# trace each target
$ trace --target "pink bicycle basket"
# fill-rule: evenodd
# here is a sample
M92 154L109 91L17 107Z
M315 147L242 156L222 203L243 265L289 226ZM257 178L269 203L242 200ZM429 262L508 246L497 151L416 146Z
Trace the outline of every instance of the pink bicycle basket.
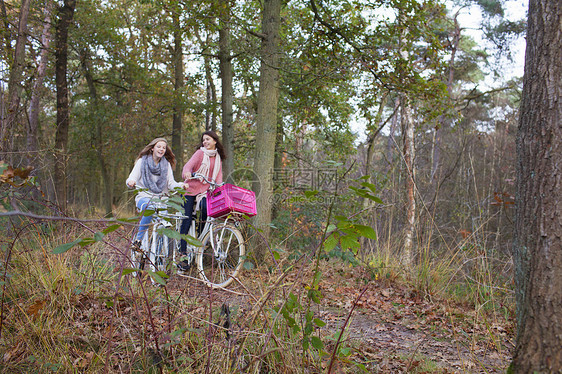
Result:
M251 217L257 214L255 194L254 192L231 184L226 184L217 188L213 191L207 193L207 214L210 216L215 218L223 216L233 212L241 213Z

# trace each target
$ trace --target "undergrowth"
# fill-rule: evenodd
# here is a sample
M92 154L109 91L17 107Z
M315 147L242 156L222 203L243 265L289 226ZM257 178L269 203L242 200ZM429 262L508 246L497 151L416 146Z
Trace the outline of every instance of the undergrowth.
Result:
M389 287L395 283L407 290L400 301L391 302L393 318L399 318L407 299L430 300L434 298L468 306L471 313L454 312L445 305L444 313L455 334L464 332L467 315L474 323L481 322L488 328L484 333L500 352L503 347L497 335L497 318L512 319L513 302L505 264L472 237L453 248L435 251L431 245L421 246L413 267L404 267L398 257L400 240L380 240L377 230L363 223L359 214L336 214L332 203L323 219L316 215L310 224L303 217L289 237L269 246L271 256L267 262L245 270L232 290L213 290L200 283L195 270L187 278L174 275L157 284L146 271L133 270L129 250L132 227L125 222L87 222L60 217L50 220L20 217L2 217L1 264L0 370L6 373L28 372L133 373L161 372L180 373L360 373L385 372L385 360L373 359L367 346L351 337L349 329L354 312L369 305L375 286ZM353 289L353 295L338 325L329 329L324 314L326 297ZM400 370L441 372L441 368L421 364L417 354L397 359ZM337 274L349 274L355 283L327 288L324 280ZM364 182L357 195L379 202L373 186ZM294 248L288 243L297 243L303 232L308 238L307 245ZM427 310L419 313L420 319L436 314ZM319 192L306 193L307 198L315 197Z

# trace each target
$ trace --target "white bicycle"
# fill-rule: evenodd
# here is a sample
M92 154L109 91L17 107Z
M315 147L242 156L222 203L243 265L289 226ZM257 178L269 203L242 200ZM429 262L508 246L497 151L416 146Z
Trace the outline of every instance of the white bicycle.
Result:
M215 218L208 216L200 233L197 232L196 210L194 210L191 226L186 237L179 233L182 220L186 217L180 213L178 201L182 197L174 196L164 201L152 202L149 209L154 210L152 224L152 229L147 231L142 240L140 253L133 251L133 267L145 272L145 266L149 266L148 272L154 282L165 284L165 279L175 272L176 264L186 259L190 265L190 269L197 267L198 276L209 286L215 288L224 288L231 284L237 277L243 265L245 257L245 240L239 228L243 215L235 212L219 218ZM181 238L187 241L187 254L179 254L179 246ZM207 195L213 191L219 185L200 175L194 175L204 179L211 187ZM178 275L188 275L183 271L178 271Z

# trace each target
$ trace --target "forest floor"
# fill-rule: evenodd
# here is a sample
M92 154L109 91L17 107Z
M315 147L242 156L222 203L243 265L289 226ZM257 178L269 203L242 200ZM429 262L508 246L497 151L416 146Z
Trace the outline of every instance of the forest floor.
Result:
M343 338L339 343L340 347L350 347L344 360L339 359L332 369L332 373L361 372L353 367L359 362L371 372L384 373L504 373L509 365L514 345L514 320L496 313L478 312L473 307L431 297L422 297L410 287L397 281L383 280L371 280L361 268L325 262L320 287L323 297L321 303L315 307L315 316L327 323L321 329L321 334L326 337L344 330ZM213 291L213 303L226 303L237 309L238 317L250 310L253 303L265 294L268 286L273 286L273 278L264 272L253 271L242 274L240 285L231 285L228 291ZM295 293L306 286L305 282L296 280L294 274L284 278L284 285L288 284ZM312 268L300 273L299 279L312 279ZM191 287L189 293L209 293L201 288ZM205 308L204 302L197 307L201 313ZM172 290L175 282L171 279Z

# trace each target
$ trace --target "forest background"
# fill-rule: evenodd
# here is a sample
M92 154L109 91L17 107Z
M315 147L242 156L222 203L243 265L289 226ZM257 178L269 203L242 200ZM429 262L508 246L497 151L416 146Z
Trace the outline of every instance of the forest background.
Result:
M515 171L515 139L521 91L521 77L511 74L513 51L525 31L525 19L509 19L502 1L314 1L103 1L75 0L35 2L2 0L1 102L2 170L8 180L8 164L16 176L34 176L24 186L12 183L10 192L3 191L4 212L16 210L35 215L91 219L135 216L133 200L124 183L140 149L155 137L167 137L178 159L176 180L205 130L219 131L229 155L223 167L228 180L257 192L259 213L253 223L271 245L257 246L251 256L255 264L276 262L281 257L293 261L323 244L322 256L366 267L374 279L402 276L421 294L444 296L513 317L513 297L511 249L513 238ZM76 229L53 231L53 246L75 240ZM466 16L476 19L468 29L460 20ZM524 3L511 2L507 4L524 12Z

